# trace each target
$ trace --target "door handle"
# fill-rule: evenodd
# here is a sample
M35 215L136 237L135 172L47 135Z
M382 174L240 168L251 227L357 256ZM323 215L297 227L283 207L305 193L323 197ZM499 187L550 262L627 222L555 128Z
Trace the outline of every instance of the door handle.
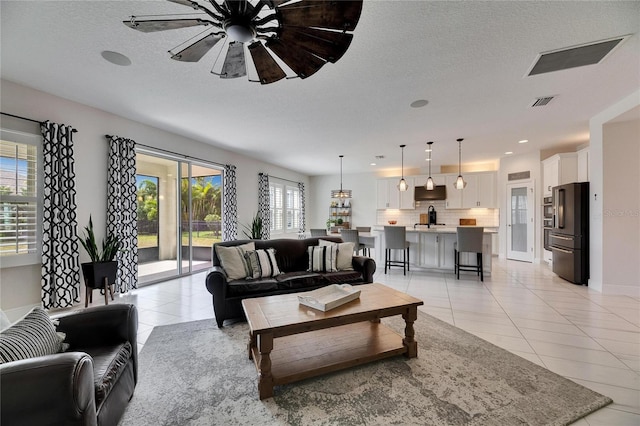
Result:
M573 251L563 249L555 247L552 247L552 250L556 250L561 252L569 254L573 254Z
M569 237L558 236L556 235L551 235L550 237L552 238L559 239L567 241L573 241L573 238Z

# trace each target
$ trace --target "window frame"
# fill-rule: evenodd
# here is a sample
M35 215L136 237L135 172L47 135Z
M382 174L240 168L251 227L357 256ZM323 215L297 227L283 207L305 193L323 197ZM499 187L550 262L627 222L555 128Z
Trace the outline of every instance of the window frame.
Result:
M285 181L279 179L269 178L270 204L270 214L271 218L270 229L270 233L275 235L295 233L299 232L301 214L301 210L300 190L298 186L290 184ZM297 194L297 209L295 206L296 202L293 201L294 206L288 206L288 190ZM281 197L280 202L283 207L277 207L276 193L276 189L280 189ZM277 227L275 218L277 217L280 210L281 214L282 222L282 227ZM288 226L288 219L290 212L293 218L292 228ZM297 211L297 224L295 223L296 213Z
M3 128L0 128L0 139L6 141L18 144L30 145L36 147L36 191L35 199L36 205L36 250L31 253L27 253L3 256L0 256L0 263L2 268L15 267L41 264L42 242L43 199L44 195L44 181L43 177L44 171L42 145L43 147L43 139L41 134L30 133ZM10 202L20 198L22 196L16 195L12 195L8 201ZM35 197L27 197L31 199Z

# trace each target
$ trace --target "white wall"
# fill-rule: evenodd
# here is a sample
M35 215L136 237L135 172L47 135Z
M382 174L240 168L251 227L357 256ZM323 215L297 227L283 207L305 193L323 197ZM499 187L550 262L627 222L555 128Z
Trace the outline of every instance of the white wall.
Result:
M376 202L377 192L376 181L377 177L375 173L349 174L342 174L343 189L352 189L352 227L361 226L373 226L376 222ZM316 176L310 178L311 195L307 197L307 229L316 228L325 228L327 219L329 218L331 197L330 196L331 190L340 189L340 174Z
M498 205L500 208L500 222L499 231L500 245L499 258L506 258L507 246L507 233L506 229L507 223L507 215L509 211L507 208L507 195L506 186L510 183L518 183L519 181L508 182L508 175L511 173L530 171L530 178L533 182L534 186L534 226L535 252L534 254L535 262L540 262L542 255L542 221L541 214L542 192L540 152L535 151L527 154L503 157L500 161L500 165L498 173L497 194L498 192Z
M92 215L99 239L103 239L106 217L106 198L108 145L104 134L110 134L130 138L138 143L221 164L232 164L236 166L238 211L238 223L249 223L257 210L258 190L258 173L262 172L285 179L302 182L309 188L309 178L298 173L245 157L241 155L136 122L90 107L4 80L0 80L1 111L42 121L47 120L72 126L79 131L74 135L78 218L79 231L88 223L89 215ZM40 302L40 266L0 268L0 306L3 310L20 309ZM88 261L86 254L81 250L80 262ZM15 123L2 117L2 125Z
M640 106L640 90L631 94L595 116L590 121L590 274L589 287L606 294L624 294L640 296L640 274L638 269L628 270L630 282L622 282L612 281L609 274L612 269L626 264L623 268L640 265L640 251L626 252L619 250L618 245L621 239L640 234L640 226L635 222L623 235L616 235L615 226L610 230L615 232L610 234L609 225L614 224L616 219L604 221L605 210L616 210L626 196L635 197L640 191L640 182L626 182L623 187L622 181L625 176L625 168L606 162L605 155L609 158L624 157L625 144L610 138L616 133L616 124L612 123L613 127L608 127L608 123L624 113ZM628 145L625 149L632 149L623 164L638 170L640 160L637 149L640 134L632 129L626 137ZM614 256L608 256L609 249ZM623 153L615 153L621 149ZM608 183L612 184L611 190Z

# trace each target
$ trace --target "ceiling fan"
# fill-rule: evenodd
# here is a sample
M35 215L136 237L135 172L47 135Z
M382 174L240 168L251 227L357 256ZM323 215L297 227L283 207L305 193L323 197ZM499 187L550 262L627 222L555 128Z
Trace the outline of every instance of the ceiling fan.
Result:
M363 1L279 0L167 0L194 9L193 17L186 18L182 15L153 15L153 19L138 19L146 17L133 16L123 23L129 27L145 33L190 27L205 26L205 30L170 51L172 59L184 62L197 62L224 38L229 40L225 59L219 72L211 71L222 78L235 78L247 75L245 56L245 43L259 79L251 81L269 84L285 78L307 78L319 70L325 63L338 61L348 48L354 36L346 31L354 31L360 17ZM288 77L281 64L285 65L295 76ZM279 57L280 63L273 56Z

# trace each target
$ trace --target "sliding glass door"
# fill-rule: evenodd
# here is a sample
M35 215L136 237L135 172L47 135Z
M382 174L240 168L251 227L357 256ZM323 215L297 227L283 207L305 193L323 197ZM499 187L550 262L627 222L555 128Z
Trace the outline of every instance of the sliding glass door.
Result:
M138 229L139 283L143 285L206 269L211 266L211 248L213 243L221 240L221 198L222 170L206 163L171 157L145 150L137 152Z

